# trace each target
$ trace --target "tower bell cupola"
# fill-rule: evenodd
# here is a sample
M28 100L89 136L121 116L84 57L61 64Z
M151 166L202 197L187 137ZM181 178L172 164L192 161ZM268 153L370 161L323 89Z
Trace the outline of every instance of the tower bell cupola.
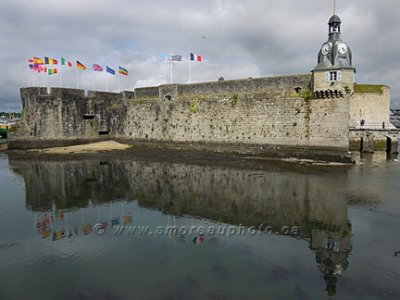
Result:
M351 93L353 89L355 68L352 65L352 53L350 47L341 39L341 19L334 13L328 22L329 30L328 40L323 43L318 54L318 62L316 66L313 70L313 90L315 95L322 95L322 97L328 94L343 95L346 93Z

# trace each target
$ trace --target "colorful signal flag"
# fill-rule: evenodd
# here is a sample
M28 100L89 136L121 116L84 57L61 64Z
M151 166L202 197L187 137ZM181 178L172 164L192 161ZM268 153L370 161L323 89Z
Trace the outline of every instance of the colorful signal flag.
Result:
M115 75L115 71L109 67L107 65L106 70L106 72L111 73L109 74Z
M123 75L128 76L128 70L119 66L119 73Z
M57 74L58 73L56 68L51 69L53 68L48 68L48 75L49 75Z
M54 65L58 63L58 61L54 59L48 57L44 57L44 64Z
M86 68L83 64L78 61L76 61L76 67L81 70L85 70Z
M93 67L92 67L94 71L98 71L102 72L103 70L103 69L100 65L96 64L93 64Z
M40 58L36 57L32 57L34 58L28 60L28 62L34 64L38 65L40 64L44 64L44 61Z
M39 73L42 72L47 72L47 68L39 64L29 64L30 69L33 69L31 70Z
M190 53L190 60L192 61L196 61L200 62L202 61L202 57L199 55L193 54L195 53Z
M65 58L61 57L60 61L61 59L61 65L67 65L68 67L72 67L72 63L71 62L66 60Z

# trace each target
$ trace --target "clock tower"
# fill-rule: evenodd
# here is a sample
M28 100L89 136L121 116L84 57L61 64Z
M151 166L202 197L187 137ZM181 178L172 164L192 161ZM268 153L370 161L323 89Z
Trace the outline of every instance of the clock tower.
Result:
M341 38L341 20L335 13L330 19L328 23L329 27L329 35L328 40L324 43L322 45L318 55L318 63L312 72L313 74L313 94L314 98L337 98L344 97L345 94L352 94L354 90L355 69L352 65L352 53L350 48Z

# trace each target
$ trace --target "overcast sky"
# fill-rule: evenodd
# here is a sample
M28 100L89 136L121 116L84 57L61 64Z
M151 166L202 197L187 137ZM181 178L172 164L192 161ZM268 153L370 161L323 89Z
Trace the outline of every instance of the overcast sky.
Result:
M19 88L34 84L56 86L60 84L59 75L45 76L29 72L28 59L34 56L47 56L57 59L64 57L73 62L77 59L87 66L88 70L79 72L79 83L82 88L89 89L106 90L107 84L110 90L118 90L117 78L103 73L96 73L90 70L93 63L116 68L120 65L129 70L129 76L120 78L120 89L132 89L136 87L158 85L170 80L169 68L164 64L163 55L171 53L183 55L184 60L173 65L173 82L186 83L189 79L189 67L188 58L190 51L203 56L203 63L192 63L192 82L217 80L220 76L229 79L303 73L307 73L315 67L319 48L328 36L327 22L333 13L333 0L204 0L200 1L180 0L157 1L111 0L0 0L0 59L2 66L0 76L0 110L20 110ZM361 83L382 83L392 87L392 105L400 106L400 19L398 15L400 8L400 0L337 0L337 13L342 20L342 38L353 50L353 64L357 70L356 82ZM76 87L76 69L62 67L62 86Z

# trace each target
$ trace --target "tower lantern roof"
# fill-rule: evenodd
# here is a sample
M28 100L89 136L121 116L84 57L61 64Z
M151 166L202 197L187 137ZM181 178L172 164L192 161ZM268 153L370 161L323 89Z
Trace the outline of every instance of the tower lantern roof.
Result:
M339 23L340 25L341 21L341 20L338 15L334 14L329 20L328 24L330 25L332 24L336 24L334 23L338 24Z

